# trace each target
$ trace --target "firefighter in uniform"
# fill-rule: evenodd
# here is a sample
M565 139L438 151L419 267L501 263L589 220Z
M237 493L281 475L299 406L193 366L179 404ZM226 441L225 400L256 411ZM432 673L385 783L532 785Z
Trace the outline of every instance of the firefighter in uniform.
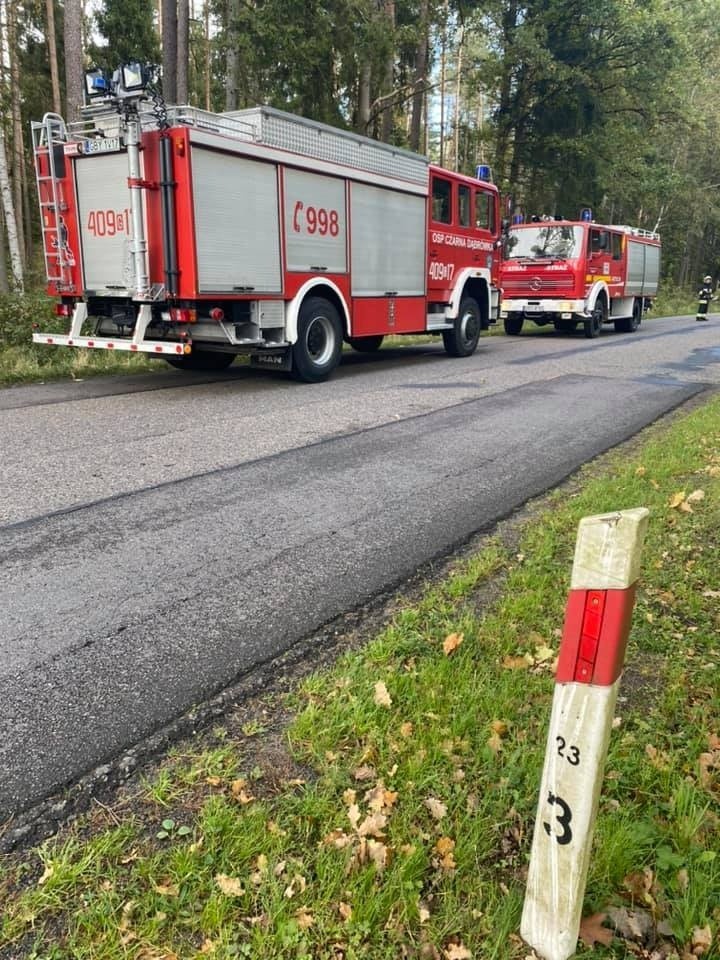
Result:
M712 283L712 277L708 275L703 278L703 284L701 288L698 292L698 299L699 299L695 321L703 321L707 320L708 308L711 301L717 299L713 296Z

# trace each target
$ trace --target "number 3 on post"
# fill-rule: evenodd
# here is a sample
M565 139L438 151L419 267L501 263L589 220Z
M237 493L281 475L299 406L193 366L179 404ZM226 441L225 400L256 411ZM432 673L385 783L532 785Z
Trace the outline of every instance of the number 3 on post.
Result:
M560 653L521 926L521 935L543 960L567 960L576 950L595 821L616 700L629 630L642 543L649 513L644 507L611 514L584 518L580 524Z

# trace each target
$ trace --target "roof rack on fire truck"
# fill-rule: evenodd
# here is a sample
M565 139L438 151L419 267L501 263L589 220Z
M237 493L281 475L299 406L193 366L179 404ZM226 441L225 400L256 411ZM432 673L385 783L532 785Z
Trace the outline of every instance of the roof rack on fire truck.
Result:
M429 160L425 156L348 131L266 106L260 106L222 113L216 113L187 105L165 106L169 125L180 125L219 134L239 141L259 144L372 173L391 176L401 180L426 186L428 179ZM105 103L95 103L84 109L85 119L68 125L68 139L81 140L120 135L122 121L120 114ZM141 101L135 106L142 131L156 129L159 123L154 103Z
M653 240L660 240L660 235L658 232L647 230L640 228L635 228L628 225L621 225L610 225L610 228L620 230L631 236L635 236Z

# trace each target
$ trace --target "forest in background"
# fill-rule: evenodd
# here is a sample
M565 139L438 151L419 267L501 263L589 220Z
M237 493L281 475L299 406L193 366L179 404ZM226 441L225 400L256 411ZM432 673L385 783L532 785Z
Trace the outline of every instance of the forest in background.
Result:
M517 212L575 217L588 205L599 222L624 223L662 233L664 279L674 286L693 287L705 272L718 276L720 261L720 159L716 148L720 119L716 79L720 66L720 2L714 0L347 0L135 0L0 0L0 192L1 196L0 291L22 288L37 261L38 223L29 123L51 110L72 121L80 116L85 69L139 59L162 64L164 98L221 112L264 103L424 153L445 166L471 174L478 163L490 164L495 181Z

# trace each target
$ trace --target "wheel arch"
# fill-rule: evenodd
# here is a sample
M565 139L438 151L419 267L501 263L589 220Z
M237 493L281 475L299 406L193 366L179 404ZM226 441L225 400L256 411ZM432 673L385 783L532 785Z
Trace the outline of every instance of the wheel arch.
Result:
M294 344L297 340L298 317L303 303L309 296L321 297L333 304L338 311L343 325L343 337L351 335L349 309L344 296L338 287L332 281L319 278L314 278L304 283L293 298L286 306L285 319L285 327L286 337L289 342Z
M480 308L482 328L486 330L489 325L490 311L490 287L489 278L486 271L480 271L476 269L466 269L461 272L455 285L450 303L449 314L452 318L457 317L462 300L469 296L476 300Z
M591 288L586 300L586 309L588 314L592 313L598 300L602 298L605 300L606 313L609 315L610 309L610 299L608 287L604 281L596 281Z

